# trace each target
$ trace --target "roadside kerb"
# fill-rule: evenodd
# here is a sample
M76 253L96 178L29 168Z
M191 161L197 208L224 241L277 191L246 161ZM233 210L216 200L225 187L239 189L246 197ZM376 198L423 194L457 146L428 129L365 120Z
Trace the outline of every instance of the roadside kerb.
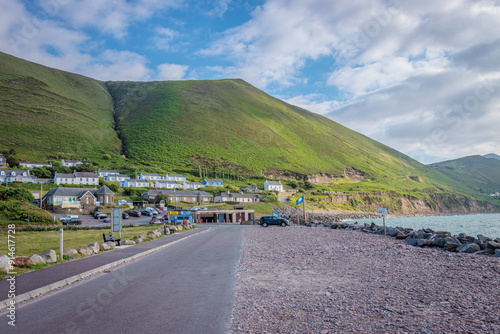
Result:
M108 264L92 269L80 274L72 276L68 278L31 291L22 294L15 297L14 300L16 305L19 303L42 296L50 292L54 291L103 271L140 258L162 250L179 242L198 235L212 231L214 229L210 228L209 229L196 233L157 247L123 259L118 260ZM0 302L0 312L6 311L12 299L7 299Z

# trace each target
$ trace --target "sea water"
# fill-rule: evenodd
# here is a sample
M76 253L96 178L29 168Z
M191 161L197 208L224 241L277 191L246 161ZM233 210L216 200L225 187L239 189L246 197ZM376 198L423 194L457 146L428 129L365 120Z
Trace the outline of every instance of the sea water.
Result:
M446 231L454 235L461 233L475 237L479 234L492 238L500 238L500 214L473 214L469 215L439 216L407 217L385 217L386 226L411 228L415 230L429 228L435 231ZM379 219L369 219L355 220L360 224L373 222L381 227L384 224L381 216ZM350 220L345 222L354 222L354 220Z

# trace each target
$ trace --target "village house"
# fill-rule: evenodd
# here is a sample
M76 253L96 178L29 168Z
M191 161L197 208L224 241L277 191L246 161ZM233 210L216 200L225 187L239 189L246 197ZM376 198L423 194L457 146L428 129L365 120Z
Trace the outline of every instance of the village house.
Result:
M223 181L219 179L205 179L201 182L206 186L223 186Z
M65 159L61 159L61 162L64 167L72 167L78 165L83 164L83 161L79 160L73 160Z
M123 187L128 187L145 188L149 187L149 182L148 180L132 179L127 179L123 181Z
M36 177L32 175L30 175L30 170L18 170L0 169L0 183L11 182L35 183Z
M261 193L262 191L257 186L253 185L251 186L245 187L241 187L240 190L249 193Z
M186 181L186 177L184 175L166 174L166 175L163 179L167 181L176 181L181 182Z
M78 172L74 171L73 174L65 174L56 172L54 178L54 184L71 184L92 185L99 185L99 178L97 174L88 172Z
M115 170L104 170L98 169L98 175L99 177L103 177L104 178L106 176L115 174L119 174L119 171Z
M144 180L149 180L153 181L158 180L162 180L162 178L160 174L154 173L145 173L141 172L141 173L137 178L137 179Z
M126 179L130 179L130 177L129 175L119 174L109 174L103 177L104 182L105 181L118 182L120 182L121 185Z
M206 192L202 191L195 191L173 190L149 190L141 195L143 199L144 199L154 204L155 198L158 194L164 194L168 195L171 203L175 202L198 203L204 203L211 202L213 197L212 195Z
M31 168L52 167L52 163L47 163L29 162L20 162L19 165L20 167Z
M156 180L153 184L152 182L153 187L157 188L174 189L182 189L182 184L172 181Z
M196 182L184 181L182 185L183 189L186 190L195 190L201 188L206 186L204 184L200 182Z
M264 190L273 191L283 192L283 186L280 181L267 181L267 179L264 183Z
M228 202L233 203L259 203L260 201L264 196L257 194L230 193L228 190L227 192L223 192L219 194L215 195L214 200L215 203L224 203Z
M42 198L42 205L47 209L51 210L55 207L65 208L88 209L92 209L96 206L112 205L114 200L114 194L107 186L103 186L99 189L93 188L94 189L76 188L54 188L48 191Z

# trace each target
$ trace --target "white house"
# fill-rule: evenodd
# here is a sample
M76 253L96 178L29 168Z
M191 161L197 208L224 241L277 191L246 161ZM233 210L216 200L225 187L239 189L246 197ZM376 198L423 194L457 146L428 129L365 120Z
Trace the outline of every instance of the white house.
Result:
M182 182L186 181L186 177L184 175L166 174L166 176L162 179L169 181L177 181Z
M184 181L182 185L183 189L186 190L195 190L201 188L206 186L204 184L200 182L196 182Z
M137 177L137 179L142 180L151 180L153 181L158 180L162 180L162 178L160 174L154 173L144 173L140 172L142 173Z
M148 180L132 179L127 179L123 181L123 187L138 187L145 188L149 187L149 182Z
M64 167L72 167L81 164L83 164L83 161L79 160L74 160L62 159L61 162Z
M283 186L280 181L267 181L267 179L264 183L264 190L273 191L283 192Z
M201 182L206 186L223 186L223 181L219 179L205 179Z
M172 181L156 180L153 184L152 182L153 187L157 188L168 189L182 189L182 184Z
M228 191L215 195L214 200L215 203L233 202L242 203L258 203L263 196L259 194L251 194L235 193L231 193Z
M93 185L99 185L99 178L96 173L84 172L76 172L76 171L71 174L55 173L54 180L54 184L72 184Z
M105 181L122 182L123 182L127 179L130 179L129 175L117 174L109 174L103 177L104 182Z
M47 163L29 162L21 162L20 161L19 166L27 168L45 167L52 167L52 163Z
M103 170L99 169L98 171L98 175L99 177L103 177L113 174L119 174L119 171L115 170Z

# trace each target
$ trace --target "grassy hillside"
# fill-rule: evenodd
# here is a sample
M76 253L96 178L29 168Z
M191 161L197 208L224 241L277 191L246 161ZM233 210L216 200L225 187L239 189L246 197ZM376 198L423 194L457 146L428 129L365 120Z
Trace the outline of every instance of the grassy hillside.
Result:
M45 161L49 156L83 158L113 152L119 153L121 144L113 128L114 124L112 109L113 102L105 87L101 82L75 74L49 68L0 53L0 151L14 148L20 158Z
M108 89L114 99L119 131L124 143L127 157L169 170L185 170L198 171L198 167L189 156L198 155L198 161L205 160L223 170L228 163L247 167L255 174L268 170L279 170L306 175L317 173L341 174L345 168L355 168L371 175L373 180L386 184L390 184L399 189L415 189L436 188L434 184L462 187L445 176L392 149L351 130L325 117L285 103L266 94L241 80L221 80L215 81L124 82L106 82Z
M500 160L493 158L488 158L480 156L471 156L463 158L431 164L430 166L460 183L479 192L488 194L493 193L500 192Z

